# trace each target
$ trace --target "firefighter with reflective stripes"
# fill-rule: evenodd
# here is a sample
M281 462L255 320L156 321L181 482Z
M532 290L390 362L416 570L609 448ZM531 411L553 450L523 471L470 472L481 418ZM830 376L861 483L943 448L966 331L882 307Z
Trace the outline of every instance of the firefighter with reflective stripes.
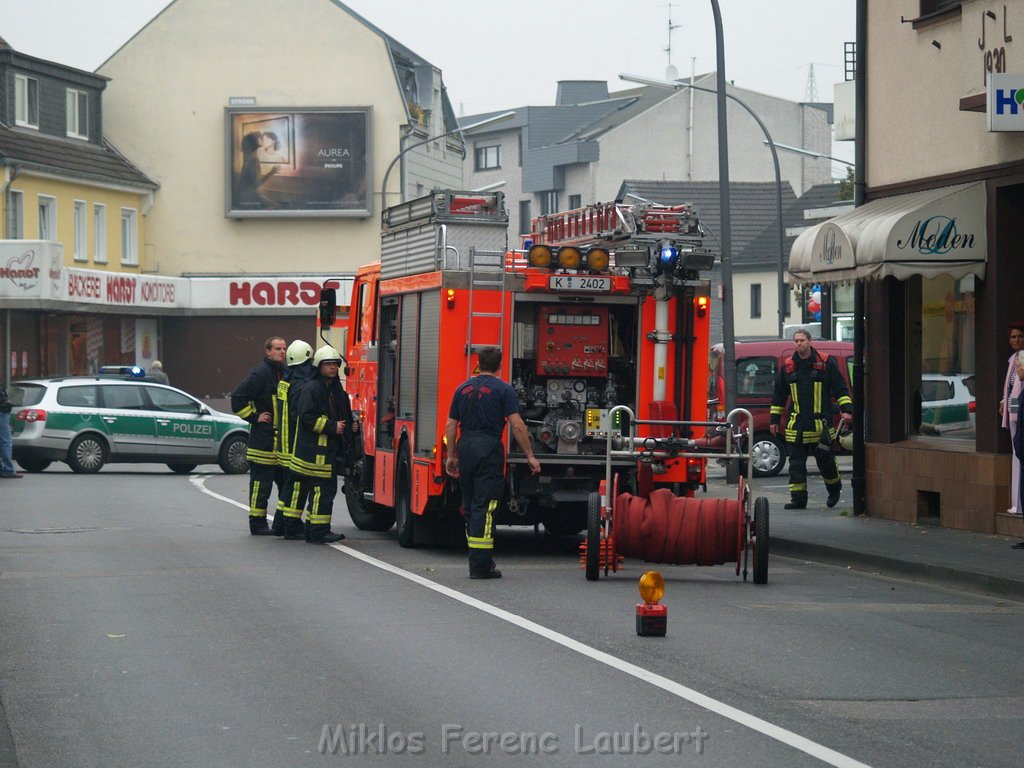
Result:
M354 420L348 395L341 385L338 375L342 357L333 347L325 346L317 350L313 358L316 373L303 387L298 403L294 449L291 461L291 471L301 477L300 498L309 500L305 530L305 540L310 543L334 543L345 538L344 534L333 533L330 528L334 501L338 488L338 466L352 448L355 432Z
M459 479L466 521L467 543L469 550L469 572L471 580L501 578L501 572L496 569L493 558L493 516L503 496L505 459L501 437L507 419L513 436L527 458L531 471L535 474L540 473L540 465L533 452L529 433L519 413L520 405L514 389L496 376L501 367L502 353L498 347L487 347L480 352L478 360L480 372L459 386L454 393L446 426L447 450L446 470L449 475Z
M231 405L233 413L249 423L250 429L246 457L250 464L249 508L250 534L259 536L272 534L267 522L267 507L274 481L280 482L275 446L279 415L276 395L278 383L282 377L282 368L286 353L286 344L284 338L272 337L265 342L265 358L253 368L232 394Z
M303 386L312 378L316 371L311 362L314 352L309 343L296 339L288 347L286 355L287 366L283 380L278 383L277 394L280 415L276 450L282 481L279 490L279 497L271 530L276 535L292 540L304 539L304 532L301 520L305 499L301 494L302 488L301 478L291 471L291 461L294 448L299 400Z
M842 423L847 426L852 419L852 401L835 359L813 349L809 333L799 329L793 336L795 350L792 357L786 359L776 378L771 407L771 434L779 435L787 399L791 401L790 415L784 430L789 453L791 502L785 505L785 509L805 509L808 501L806 465L808 449L813 450L816 462L828 491L827 507L834 507L839 501L842 485L836 460L831 448L836 433L831 426L834 410L831 402L834 398L840 410Z

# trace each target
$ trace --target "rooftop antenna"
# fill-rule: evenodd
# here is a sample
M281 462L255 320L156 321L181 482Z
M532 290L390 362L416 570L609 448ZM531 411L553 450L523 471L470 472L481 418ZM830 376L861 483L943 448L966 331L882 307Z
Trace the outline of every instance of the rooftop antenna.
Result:
M818 100L818 95L814 70L814 65L812 62L809 66L805 92L805 102L810 103L816 103Z
M667 80L672 81L678 79L678 70L672 63L672 33L682 25L672 23L672 10L676 5L672 3L668 3L665 7L669 8L668 17L668 44L663 50L666 52L668 60L665 76Z

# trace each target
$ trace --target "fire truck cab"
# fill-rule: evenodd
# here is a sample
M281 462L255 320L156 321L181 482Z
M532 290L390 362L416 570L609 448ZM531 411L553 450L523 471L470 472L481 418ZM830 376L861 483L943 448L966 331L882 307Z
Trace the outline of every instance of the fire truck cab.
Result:
M361 454L344 488L352 521L363 530L388 530L395 524L402 547L429 540L432 527L459 520L459 482L445 475L445 422L455 388L475 371L478 351L492 345L504 350L501 377L515 387L542 472L533 476L506 429L506 495L495 517L496 524L543 525L554 534L576 533L587 526L587 500L603 477L608 446L625 426L608 417L613 405L628 405L638 420L703 420L706 403L710 283L699 275L712 267L714 255L703 247L703 234L695 213L687 206L600 204L537 218L523 250L509 250L503 194L438 191L388 209L383 213L381 259L356 271L350 304L347 337L347 388L362 429ZM680 458L645 463L625 462L616 468L630 486L659 484L689 495L704 481L704 460ZM639 433L666 437L673 428L651 425Z

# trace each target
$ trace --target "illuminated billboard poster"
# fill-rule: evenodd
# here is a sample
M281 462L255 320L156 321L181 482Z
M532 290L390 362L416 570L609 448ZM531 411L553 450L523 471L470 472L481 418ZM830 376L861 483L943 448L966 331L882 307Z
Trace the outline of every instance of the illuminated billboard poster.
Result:
M235 218L257 217L369 216L369 108L323 109L283 109L251 108L226 110L227 161L226 216Z

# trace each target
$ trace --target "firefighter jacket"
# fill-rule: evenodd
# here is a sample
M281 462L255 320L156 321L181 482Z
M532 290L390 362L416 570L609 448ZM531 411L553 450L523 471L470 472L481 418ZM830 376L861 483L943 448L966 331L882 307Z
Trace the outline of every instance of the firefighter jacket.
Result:
M775 380L770 414L771 424L780 424L784 414L787 399L791 400L791 410L785 426L786 441L791 443L802 442L817 442L825 429L830 429L834 410L832 404L833 398L843 412L852 413L852 401L835 359L812 348L808 357L805 361L794 353L792 357L786 359Z
M285 370L284 377L277 385L277 396L279 415L279 423L276 446L277 462L280 466L290 468L294 447L298 408L298 404L303 386L316 375L316 370L308 360L296 365L290 366Z
M276 396L278 383L282 376L281 366L266 358L253 368L232 394L231 401L232 412L249 423L250 429L246 457L249 462L262 465L277 465L275 442L279 419L278 405ZM261 412L272 413L272 422L257 422Z
M318 479L329 479L337 475L336 462L344 458L347 452L351 451L354 440L354 422L349 397L337 378L327 379L317 374L303 386L298 403L295 431L294 450L290 466L293 471L303 476ZM346 425L342 435L336 435L336 423L343 420Z

